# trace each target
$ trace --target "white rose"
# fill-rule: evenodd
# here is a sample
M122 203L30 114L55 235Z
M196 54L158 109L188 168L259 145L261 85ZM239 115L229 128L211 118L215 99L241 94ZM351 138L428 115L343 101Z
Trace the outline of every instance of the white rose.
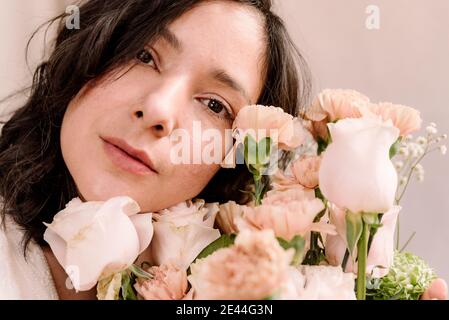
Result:
M341 208L346 208L353 212L362 212L385 213L393 206L397 185L397 173L389 157L389 149L399 137L399 130L392 125L391 121L384 122L378 118L345 119L328 125L332 138L332 142L323 154L319 175L320 189L326 198Z
M172 261L176 262L179 268L187 269L200 252L211 243L220 237L220 233L218 229L213 228L216 215L219 210L217 203L207 204L202 200L198 200L194 202L190 201L184 202L173 207L154 214L155 221L154 226L155 233L151 245L152 262L157 265L167 264Z
M344 273L340 267L336 267L324 265L318 266L301 265L297 268L291 266L289 270L289 280L283 288L280 298L292 300L356 300L354 289L355 277L352 273Z
M70 278L74 287L78 291L86 291L95 286L98 281L114 273L122 271L131 265L142 251L148 247L153 235L152 213L140 214L140 207L133 199L124 196L112 198L105 202L99 201L82 202L79 198L72 199L64 209L55 215L52 224L45 224L47 228L44 234L44 240L48 242L56 258Z

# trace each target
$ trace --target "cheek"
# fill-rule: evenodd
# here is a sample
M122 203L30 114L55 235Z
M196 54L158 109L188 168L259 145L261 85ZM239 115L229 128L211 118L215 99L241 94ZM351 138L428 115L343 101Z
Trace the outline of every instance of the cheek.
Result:
M206 165L207 164L204 164L200 165L191 165L189 169L191 170L190 173L191 178L192 177L196 176L200 178L198 179L203 182L203 188L207 184L218 171L220 168L220 166L216 164Z
M97 101L95 95L89 95L80 100L76 98L69 103L63 118L60 134L60 141L61 151L64 162L81 193L84 195L98 194L91 192L95 185L92 181L93 177L98 176L100 166L101 152L101 141L96 130L103 119L104 110L100 106L96 107L93 102ZM90 157L86 158L87 153Z
M231 149L233 144L232 132L231 127L233 122L223 119L214 118L209 115L203 116L200 121L201 122L200 129L197 128L190 133L190 140L192 155L191 154L192 163L197 164L201 160L201 164L210 165L214 164L219 166L226 155L227 151Z
M190 197L194 197L204 189L212 178L217 173L221 166L213 164L214 165L199 164L195 165L191 164L189 165L182 165L176 166L175 172L170 179L173 183L174 186L177 185L176 189L177 189L181 192L185 192L187 189L190 194L191 193Z
M61 151L65 162L69 169L70 170L73 164L73 162L78 160L77 157L80 140L82 140L85 129L88 126L85 121L79 121L84 117L82 116L83 110L76 103L72 102L69 105L64 115L62 123L60 135L60 139Z
M85 186L88 182L87 177L92 176L94 173L91 167L87 165L83 155L87 153L92 154L92 150L90 144L83 143L89 137L87 128L90 126L86 122L86 118L84 121L80 121L83 117L83 109L72 103L68 107L64 115L60 133L60 144L63 160L76 185L80 190L83 195L85 191Z
M140 205L143 211L156 211L171 207L184 201L194 198L207 186L209 182L219 169L218 165L175 165L173 169L172 173L163 177L159 180L144 187L140 186L139 190L139 194L136 198Z

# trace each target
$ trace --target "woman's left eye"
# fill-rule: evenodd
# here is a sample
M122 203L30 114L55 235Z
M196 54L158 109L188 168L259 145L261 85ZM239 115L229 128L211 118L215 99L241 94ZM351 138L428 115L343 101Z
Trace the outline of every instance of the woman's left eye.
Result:
M199 99L205 102L204 105L206 105L209 110L210 111L216 116L221 117L219 118L233 119L233 117L231 111L220 101L216 99L208 98L204 99Z
M146 49L142 49L137 55L136 58L141 62L147 65L149 65L155 68L156 68L155 62L152 54Z

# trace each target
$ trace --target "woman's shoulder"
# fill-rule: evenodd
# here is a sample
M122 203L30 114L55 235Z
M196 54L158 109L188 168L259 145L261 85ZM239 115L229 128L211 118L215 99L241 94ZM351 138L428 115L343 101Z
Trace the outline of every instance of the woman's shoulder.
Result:
M3 220L0 216L0 299L58 299L50 271L44 255L41 248L35 243L31 242L27 248L27 253L25 258L22 242L23 242L24 231L15 223L11 217L7 216Z

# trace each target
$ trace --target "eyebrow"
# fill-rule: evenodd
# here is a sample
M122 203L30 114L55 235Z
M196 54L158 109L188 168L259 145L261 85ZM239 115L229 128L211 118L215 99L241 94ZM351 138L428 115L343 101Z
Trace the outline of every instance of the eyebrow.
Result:
M172 47L179 53L183 51L183 46L181 42L177 37L172 31L165 27L161 31L160 36Z
M226 86L240 93L246 101L247 104L251 105L252 103L250 98L244 87L231 77L225 70L221 69L214 69L210 74L212 78ZM175 50L180 54L183 50L183 44L172 31L165 27L161 31L160 36Z
M226 86L234 90L234 91L238 91L244 98L249 105L253 104L252 103L250 98L245 89L224 70L220 69L216 69L211 72L212 78L216 80Z

